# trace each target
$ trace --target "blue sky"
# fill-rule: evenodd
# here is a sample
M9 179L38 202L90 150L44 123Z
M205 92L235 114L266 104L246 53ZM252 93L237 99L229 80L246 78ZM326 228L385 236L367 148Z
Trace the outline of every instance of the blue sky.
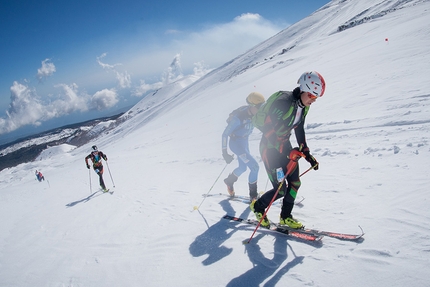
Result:
M0 137L24 134L30 130L37 131L110 114L136 103L146 94L166 83L169 65L174 61L181 67L181 74L204 73L221 65L294 23L302 19L329 2L328 0L302 1L285 0L253 1L131 1L127 0L117 1L35 1L7 0L0 3Z

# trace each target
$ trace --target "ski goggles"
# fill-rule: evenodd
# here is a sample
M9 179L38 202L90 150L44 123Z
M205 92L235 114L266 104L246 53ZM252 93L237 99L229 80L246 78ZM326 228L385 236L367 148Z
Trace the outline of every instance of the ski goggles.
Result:
M312 94L308 92L308 97L312 100L316 100L318 97L314 95L312 95Z

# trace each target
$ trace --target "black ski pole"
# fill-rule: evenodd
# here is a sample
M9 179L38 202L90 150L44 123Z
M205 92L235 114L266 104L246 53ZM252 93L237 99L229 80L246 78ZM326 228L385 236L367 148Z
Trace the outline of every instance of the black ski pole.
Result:
M115 185L111 172L107 161L106 160L106 165L107 165L111 180L113 184L113 187L115 187Z
M302 157L304 157L304 155L301 151L302 149L302 145L298 150L299 153L294 155L298 158L291 158L290 162L287 166L287 171L279 185L278 188L275 193L264 213L262 217L258 223L251 236L248 240L243 241L244 244L249 244L251 241L257 230L261 224L261 223L265 218L271 206L275 200L280 190L287 178L297 166L298 164L298 160ZM315 168L316 165L310 168L304 172L300 175L298 176L300 177L305 174L312 169Z
M207 197L208 195L211 191L214 186L224 171L228 164L228 162L224 167L221 172L218 176L213 184L203 199L199 206L195 206L194 205L193 210L198 210Z
M89 172L89 176L90 190L90 194L92 194L92 190L91 179L91 170L89 169L88 168Z

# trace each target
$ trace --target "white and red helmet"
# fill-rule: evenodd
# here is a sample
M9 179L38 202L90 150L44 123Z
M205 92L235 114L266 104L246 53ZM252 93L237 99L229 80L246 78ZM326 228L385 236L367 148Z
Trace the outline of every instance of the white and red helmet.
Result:
M314 71L309 71L311 72L306 72L301 75L297 82L300 86L300 90L303 92L308 92L318 97L322 97L325 91L325 81L324 79L318 72Z

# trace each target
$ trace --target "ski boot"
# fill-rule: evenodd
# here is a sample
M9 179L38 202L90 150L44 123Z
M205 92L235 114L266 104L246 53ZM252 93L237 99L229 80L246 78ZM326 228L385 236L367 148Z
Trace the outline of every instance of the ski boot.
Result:
M225 180L224 178L224 182L227 186L227 190L229 194L229 195L233 197L235 194L233 184L237 181L238 177L233 173L231 173Z
M257 201L258 200L253 200L250 205L250 208L252 212L254 212L255 215L258 221L260 221L264 214L264 212L260 212L255 210L255 204ZM270 222L266 215L260 224L262 227L269 228L270 226Z
M303 228L303 224L291 216L284 219L281 216L280 219L279 225L283 226L287 226L294 229L299 229Z
M249 183L249 193L251 203L254 199L256 200L258 196L257 188L257 184L256 182L254 183Z

